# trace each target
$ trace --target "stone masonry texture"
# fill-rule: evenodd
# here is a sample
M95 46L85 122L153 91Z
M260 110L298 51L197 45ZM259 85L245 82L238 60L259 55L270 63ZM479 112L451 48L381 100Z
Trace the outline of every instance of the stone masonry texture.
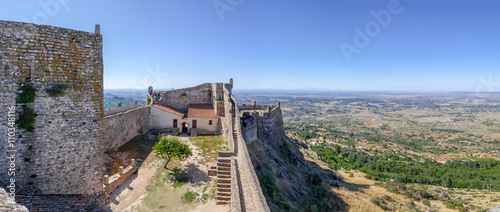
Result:
M102 190L103 144L103 134L102 130L103 120L103 67L102 36L98 34L49 26L5 21L0 21L0 74L2 78L0 89L0 121L0 153L0 179L4 189L10 178L7 174L8 162L6 151L8 147L6 131L8 127L7 122L8 107L15 106L18 115L22 109L15 101L22 85L30 85L37 89L34 102L28 104L36 114L33 133L20 129L16 130L16 185L18 194L27 194L48 195L52 194L73 195L81 195L91 198ZM60 97L50 97L45 90L59 84L67 87Z
M104 151L109 152L116 151L120 147L129 141L140 133L146 133L149 129L148 130L149 122L149 118L151 111L151 107L144 106L142 107L134 108L130 110L105 116L103 128L104 128Z

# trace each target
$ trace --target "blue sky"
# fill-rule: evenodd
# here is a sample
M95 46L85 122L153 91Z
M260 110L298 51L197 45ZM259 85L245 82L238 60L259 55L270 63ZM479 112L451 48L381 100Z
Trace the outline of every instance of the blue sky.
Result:
M158 88L177 88L193 86L205 82L227 82L231 76L237 89L294 89L402 91L500 91L500 1L488 0L481 1L447 0L375 0L371 1L349 0L214 0L116 1L88 0L84 1L68 0L3 0L0 4L0 19L5 20L41 23L54 26L93 32L95 24L100 24L104 40L104 88L144 88L151 84Z

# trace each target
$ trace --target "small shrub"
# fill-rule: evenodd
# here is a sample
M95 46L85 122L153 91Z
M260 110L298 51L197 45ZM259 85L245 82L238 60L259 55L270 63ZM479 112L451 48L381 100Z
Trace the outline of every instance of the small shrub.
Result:
M29 177L31 178L36 178L37 176L38 175L34 174Z
M209 195L207 194L203 194L201 198L201 201L204 203L206 203L208 199Z
M428 200L423 200L422 203L427 206L430 206L430 201Z
M49 88L45 89L45 90L50 97L58 97L63 95L65 91L68 87L68 85L62 84L57 84L53 85Z
M186 192L181 198L182 202L186 204L188 204L192 202L196 199L197 193L190 191Z
M26 162L30 162L32 160L29 158L24 158L25 163Z
M32 108L31 108L24 105L22 107L23 111L21 112L18 120L16 120L16 123L20 129L24 129L28 131L29 132L33 132L35 128L34 127L33 125L35 121L35 117L37 116Z
M20 88L20 89L22 92L18 94L18 96L16 102L21 104L34 102L35 97L36 93L37 90L31 86L29 85L25 85Z
M313 175L309 175L309 181L314 185L320 185L322 182L322 178L317 174L311 174Z
M453 200L447 200L449 201L445 201L444 204L447 208L454 209L455 209L455 202L451 201Z
M392 185L388 187L387 190L388 191L393 193L397 193L398 192L398 188L395 186Z
M373 197L371 200L372 203L378 206L381 205L381 202L379 197Z
M174 184L174 188L177 188L182 186L186 183L185 182L175 181Z

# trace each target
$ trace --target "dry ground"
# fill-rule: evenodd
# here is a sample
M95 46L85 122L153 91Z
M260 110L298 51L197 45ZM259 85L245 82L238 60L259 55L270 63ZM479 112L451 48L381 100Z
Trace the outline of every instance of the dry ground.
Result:
M382 209L370 202L371 198L378 197L386 195L394 199L399 205L399 211L406 211L408 210L404 205L411 201L410 199L402 195L396 194L388 191L384 188L372 185L377 181L364 178L365 174L360 172L340 171L336 173L339 173L345 181L341 188L334 188L333 191L339 195L344 201L348 203L350 208L349 211L362 211L366 212L377 211L383 211ZM493 192L491 196L485 191L457 189L444 189L440 186L439 188L448 192L446 193L455 198L459 198L468 202L467 207L471 208L471 205L477 206L473 211L478 211L479 207L483 209L490 209L500 204L500 192ZM441 200L431 200L430 209L441 212L458 211L457 209L450 209L445 206ZM420 210L425 211L428 206L423 205L422 202L413 201ZM438 188L437 186L428 186L428 188ZM350 173L353 173L354 177L350 177ZM368 185L367 189L362 185Z

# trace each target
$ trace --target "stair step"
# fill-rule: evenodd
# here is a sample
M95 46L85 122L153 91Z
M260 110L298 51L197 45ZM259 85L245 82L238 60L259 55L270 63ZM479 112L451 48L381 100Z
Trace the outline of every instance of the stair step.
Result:
M217 178L220 179L224 178L225 179L229 179L232 177L229 175L217 175Z
M218 168L221 167L229 167L230 169L231 165L230 163L217 163Z
M225 162L230 163L231 162L231 158L229 157L218 157L218 162Z
M231 196L231 192L217 192L217 197L230 197Z
M233 156L234 154L233 152L227 151L221 151L219 152L218 153L218 158L224 157L228 157L230 159L229 157Z
M229 171L232 169L229 167L218 166L217 170L220 171L221 170L225 171Z
M216 170L209 169L208 172L208 176L216 176L217 174L217 170L215 169Z
M231 172L229 171L225 171L221 170L216 173L219 175L231 175Z
M216 200L220 201L218 200L226 201L230 201L231 199L231 197L229 196L218 196L217 195Z
M231 184L229 183L217 183L217 188L231 188Z
M219 188L218 186L217 191L220 192L231 192L231 188L227 188L221 187Z
M224 183L231 183L231 179L229 178L219 178L218 177L217 182Z
M225 201L219 200L221 201L217 201L216 204L219 205L225 205L231 203L229 201Z

